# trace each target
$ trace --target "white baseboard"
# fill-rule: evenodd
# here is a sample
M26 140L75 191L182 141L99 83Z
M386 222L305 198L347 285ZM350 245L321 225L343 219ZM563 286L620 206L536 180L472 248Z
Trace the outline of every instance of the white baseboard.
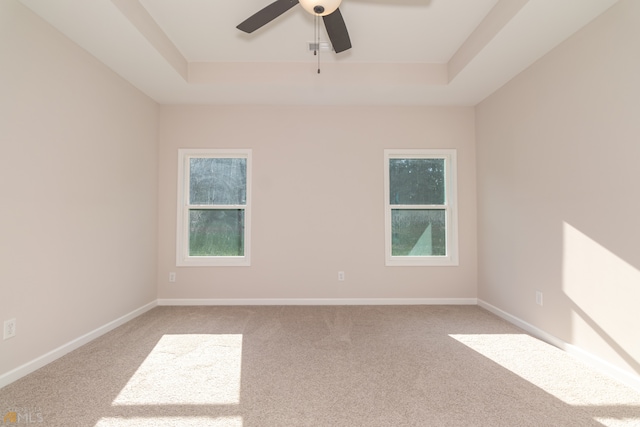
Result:
M153 301L145 305L80 337L73 340L51 351L0 376L0 388L5 386L23 377L48 364L89 342L144 313L157 306L157 301Z
M561 349L585 363L592 366L613 378L639 391L640 391L640 376L634 374L624 370L572 344L567 343L560 339L496 307L478 298L478 305L529 333L534 336L552 345Z
M158 299L158 306L237 306L242 305L246 306L257 305L353 305L477 305L477 298L341 298L337 299L329 298L288 299L290 298L278 299L265 298L267 299Z

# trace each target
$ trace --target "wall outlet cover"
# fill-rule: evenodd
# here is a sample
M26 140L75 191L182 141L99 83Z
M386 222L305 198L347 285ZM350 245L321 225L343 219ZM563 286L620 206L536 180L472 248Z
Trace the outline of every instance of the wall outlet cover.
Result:
M4 321L3 338L4 340L14 337L16 334L16 320L14 317L13 319L9 319Z

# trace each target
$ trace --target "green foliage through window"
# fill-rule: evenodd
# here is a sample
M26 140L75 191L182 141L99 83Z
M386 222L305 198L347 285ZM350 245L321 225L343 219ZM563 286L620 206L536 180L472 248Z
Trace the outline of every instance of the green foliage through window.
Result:
M189 256L242 256L244 253L244 211L239 209L224 209L202 210L194 209L189 212L190 216L189 221Z
M445 203L445 163L444 159L390 159L389 164L390 196L390 204L395 205L440 205Z
M441 210L392 209L392 256L446 256L446 234L445 211Z

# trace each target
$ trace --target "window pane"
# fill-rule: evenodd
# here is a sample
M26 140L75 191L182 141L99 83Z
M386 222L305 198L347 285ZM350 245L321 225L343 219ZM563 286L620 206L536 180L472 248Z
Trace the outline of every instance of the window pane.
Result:
M244 256L244 210L240 209L214 209L210 210L189 210L189 256Z
M445 210L424 210L402 209L393 209L392 214L392 256L446 256L446 235L445 231L446 223L446 219Z
M390 205L396 205L400 204L409 205L441 205L445 203L445 159L389 159L389 165L390 195Z
M190 204L209 205L246 205L246 158L190 158Z

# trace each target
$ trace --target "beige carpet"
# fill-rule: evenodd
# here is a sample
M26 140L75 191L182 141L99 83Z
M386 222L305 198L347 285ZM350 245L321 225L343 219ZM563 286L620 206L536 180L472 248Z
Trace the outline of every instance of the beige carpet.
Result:
M640 426L640 394L584 365L559 350L534 339L490 313L474 306L340 307L159 307L1 390L0 413L9 425L31 420L31 425L56 426L228 426L232 427L287 426Z

